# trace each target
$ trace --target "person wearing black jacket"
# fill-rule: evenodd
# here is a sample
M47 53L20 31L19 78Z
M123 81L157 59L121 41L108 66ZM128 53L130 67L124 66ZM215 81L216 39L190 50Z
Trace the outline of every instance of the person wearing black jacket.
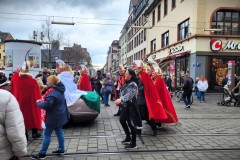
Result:
M137 101L136 97L138 92L138 88L137 83L138 83L135 72L131 69L127 69L125 76L126 81L122 87L120 91L120 98L115 101L116 105L121 105L121 107L120 122L123 128L126 135L126 138L121 143L126 145L125 148L128 149L132 149L137 148L136 141L137 129L141 129L142 127L142 122L139 109L137 105ZM131 133L129 130L130 127Z
M146 102L144 91L144 86L140 79L138 79L138 90L137 101L141 116L142 120L146 120L147 122L151 127L152 131L152 135L155 136L157 135L157 127L156 123L152 120L149 120L149 114Z
M99 95L101 97L101 101L103 101L103 95L101 93L102 85L100 81L102 81L103 77L102 78L101 72L99 69L97 72L96 88L95 87L96 91Z
M0 84L1 84L7 81L7 77L5 75L5 73L4 75L2 71L0 71Z
M184 75L183 78L183 93L182 97L184 102L186 106L186 108L190 108L191 98L193 86L193 79L189 77L186 75Z

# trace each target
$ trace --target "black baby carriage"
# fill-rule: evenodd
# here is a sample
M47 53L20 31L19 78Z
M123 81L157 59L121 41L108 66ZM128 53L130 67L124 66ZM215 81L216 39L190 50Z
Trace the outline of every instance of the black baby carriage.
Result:
M231 89L227 86L229 85L225 85L223 88L223 93L225 98L223 98L220 102L216 103L221 106L230 106L232 104L236 105L238 100L237 99L236 95L234 95L231 91Z

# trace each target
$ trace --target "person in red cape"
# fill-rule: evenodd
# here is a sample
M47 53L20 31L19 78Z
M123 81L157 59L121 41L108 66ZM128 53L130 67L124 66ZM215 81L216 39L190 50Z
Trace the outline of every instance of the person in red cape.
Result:
M85 91L92 91L92 89L89 75L87 73L88 71L86 66L82 65L80 65L79 69L81 73L81 78L80 76L77 86L78 84L78 89Z
M162 77L161 69L159 67L156 67L152 68L152 75L156 89L158 92L160 98L162 102L164 109L164 110L168 117L167 119L161 120L161 123L174 123L178 122L178 118L174 107L168 91L165 83Z
M40 90L36 81L29 72L29 69L30 65L29 61L25 61L23 65L19 74L19 76L16 83L13 78L13 82L17 84L18 85L13 87L15 87L14 92L16 96L16 98L20 106L20 108L23 114L26 131L26 136L28 140L28 130L32 128L32 137L35 138L39 138L41 134L37 131L42 129L41 122L41 109L36 105L36 101L41 98L41 94Z
M115 90L115 99L118 99L120 94L121 93L119 93L122 86L125 82L126 81L125 78L125 68L123 66L119 66L119 76L118 76L114 85L116 89ZM114 113L114 116L120 116L121 112L121 110L120 105L118 111L115 115Z
M19 68L14 72L11 82L11 92L15 97L16 99L17 95L17 87L18 85L17 84L19 76L20 68Z
M157 133L157 129L155 121L156 122L160 122L168 118L164 110L162 103L160 99L157 91L149 74L144 71L144 64L143 62L139 60L135 60L133 63L133 67L136 71L138 75L140 80L139 87L139 94L137 98L138 100L138 104L141 112L142 118L142 119L147 121L151 127L153 131L152 135L154 135L154 137Z

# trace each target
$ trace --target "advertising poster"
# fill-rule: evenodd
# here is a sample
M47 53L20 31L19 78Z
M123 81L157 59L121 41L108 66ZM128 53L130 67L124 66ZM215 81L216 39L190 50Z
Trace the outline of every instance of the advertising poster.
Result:
M5 60L6 70L12 70L13 66L13 57L12 52L6 52L5 55Z
M171 60L173 61L170 61L170 66L169 73L172 78L172 87L175 87L175 77L176 79L175 74L175 60Z
M39 70L40 68L40 55L36 53L32 53L30 52L27 58L27 61L31 62L30 63L30 70Z

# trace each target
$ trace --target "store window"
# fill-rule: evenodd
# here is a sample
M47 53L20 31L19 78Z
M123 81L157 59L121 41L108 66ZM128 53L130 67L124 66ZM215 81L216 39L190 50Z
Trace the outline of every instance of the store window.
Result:
M213 12L212 19L212 24L211 28L214 29L222 29L222 31L213 32L215 33L213 34L226 35L240 35L240 10L219 10L214 13Z
M181 40L187 38L189 33L189 19L187 19L187 20L183 22L178 25L178 31L179 35L178 36L178 40Z
M235 72L238 76L239 70L239 59L236 57L223 57L219 58L211 57L210 60L211 72L210 70L209 77L209 88L210 90L214 90L218 87L216 86L221 86L221 81L222 83L223 76L227 75L228 71L228 61L235 60L236 62Z
M165 47L169 45L169 31L168 31L163 34L162 35L162 47Z
M183 75L189 71L189 57L185 57L177 59L176 60L176 65L175 63L176 67L176 87L182 86L183 81L181 77L183 76L181 75Z

